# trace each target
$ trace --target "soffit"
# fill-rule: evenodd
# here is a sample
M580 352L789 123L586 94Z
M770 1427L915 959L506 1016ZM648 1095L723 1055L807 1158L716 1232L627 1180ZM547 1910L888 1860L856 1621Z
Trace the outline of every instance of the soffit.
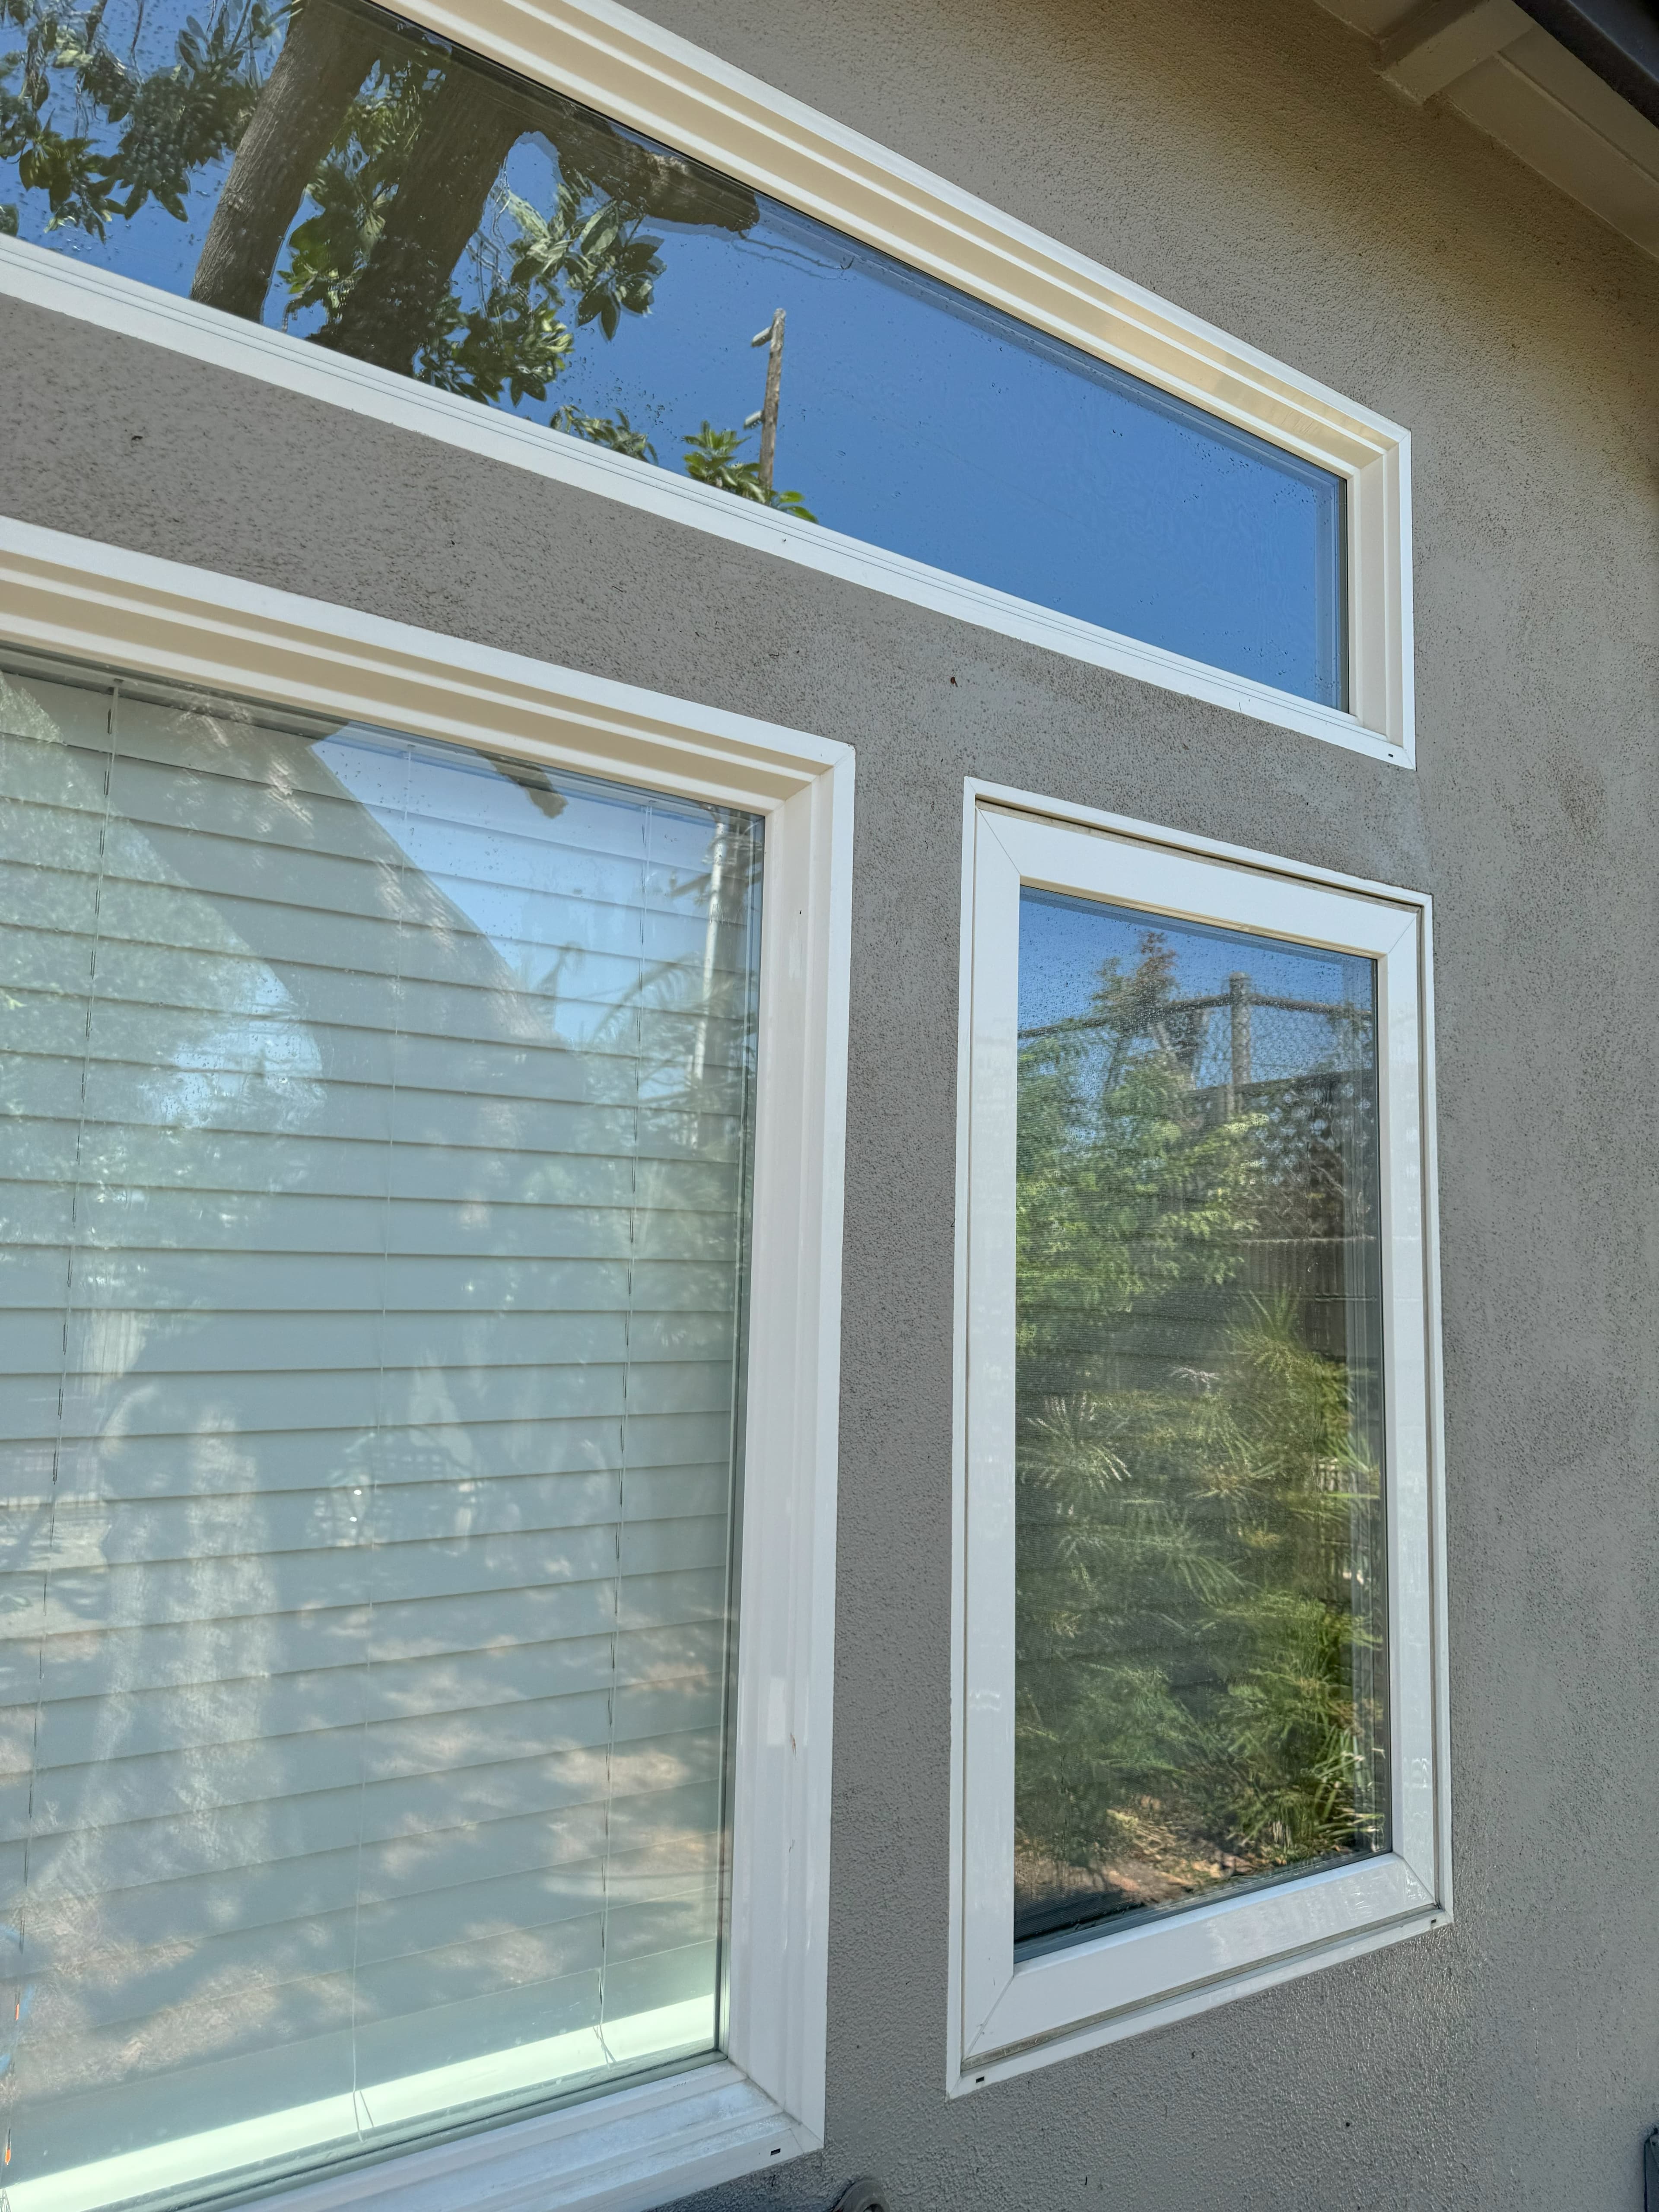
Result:
M1648 252L1659 258L1659 126L1553 36L1516 0L1321 0L1328 11L1374 40L1382 72L1411 98L1452 108ZM1638 28L1645 29L1646 9L1626 0ZM1528 0L1538 15L1546 13L1542 0Z

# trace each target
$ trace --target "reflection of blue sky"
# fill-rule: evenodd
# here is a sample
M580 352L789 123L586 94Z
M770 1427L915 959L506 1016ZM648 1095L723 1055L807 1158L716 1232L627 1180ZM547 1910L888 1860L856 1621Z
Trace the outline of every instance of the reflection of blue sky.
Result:
M1336 635L1341 510L1337 480L954 294L775 203L762 202L762 219L746 237L654 224L666 265L648 316L629 317L611 343L594 322L578 333L572 363L547 401L521 401L519 412L540 420L560 401L591 413L627 412L672 468L703 420L733 429L761 403L766 356L749 343L780 306L788 313L778 473L830 526L1026 598L1310 696L1340 700ZM19 200L23 235L179 294L187 291L226 164L203 174L181 224L151 202L130 222L116 218L104 243L68 229L46 234L44 193L21 191L14 169L0 164L0 198ZM522 139L507 161L502 181L540 210L551 207L557 167L545 140ZM152 66L168 58L184 7L168 0L147 16L143 53ZM282 324L280 276L265 320ZM136 0L112 0L105 21L132 10Z
M567 1044L586 1043L617 1014L619 960L632 969L631 986L661 966L672 945L648 929L648 909L676 908L698 943L705 916L711 816L691 803L640 796L579 776L558 777L558 812L551 817L531 791L477 757L412 744L373 730L349 726L313 745L313 754L437 896L475 928L502 963L501 982L556 997L559 1034ZM549 900L568 899L572 921L580 917L581 941L550 941Z
M1148 933L1156 932L1176 958L1174 994L1178 1000L1225 994L1234 972L1249 976L1252 997L1294 999L1370 1012L1374 989L1373 963L1369 959L1027 889L1021 895L1018 1019L1022 1030L1090 1015L1103 963L1115 958L1126 975L1139 963ZM1287 1076L1320 1065L1337 1052L1345 1063L1352 1058L1352 1028L1312 1016L1261 1007L1252 1010L1256 1073L1262 1076ZM1225 1012L1212 1017L1209 1050L1220 1049Z
M780 306L787 313L777 472L830 526L1036 601L1309 695L1320 692L1318 584L1322 549L1338 528L1334 480L1279 461L1270 447L1214 434L1204 418L889 263L770 204L747 239L717 233L674 237L651 317L629 322L611 347L586 332L560 392L592 413L626 411L672 461L675 441L708 419L733 428L761 402L765 356L749 343Z
M526 912L526 886L517 869L492 882L476 823L459 823L452 817L457 766L465 775L471 763L439 760L372 731L347 729L313 745L314 754L412 866L490 945L509 976L532 989L544 975L550 956ZM489 789L495 831L538 842L548 824L526 790L496 778ZM549 853L545 887L555 887L558 854Z

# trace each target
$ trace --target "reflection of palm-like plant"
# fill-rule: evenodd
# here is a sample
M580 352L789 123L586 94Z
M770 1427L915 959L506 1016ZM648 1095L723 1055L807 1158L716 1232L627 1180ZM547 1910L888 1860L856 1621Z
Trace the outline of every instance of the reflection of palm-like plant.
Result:
M1371 1610L1381 1487L1346 1362L1311 1342L1305 1296L1249 1288L1249 1255L1267 1229L1351 1236L1353 1220L1310 1220L1310 1187L1335 1173L1323 1210L1341 1216L1346 1196L1326 1144L1331 1079L1314 1079L1326 1108L1310 1116L1296 1082L1260 1085L1227 1112L1193 1080L1201 1048L1183 1032L1169 952L1151 936L1133 970L1108 963L1089 1018L1043 1032L1022 1054L1018 1175L1017 1828L1035 1887L1092 1887L1109 1909L1183 1895L1226 1875L1252 1874L1381 1842Z
M741 432L717 429L706 419L696 435L686 438L685 471L696 480L808 520L817 520L798 490L768 490L763 482L760 460L744 461L737 458L740 447L748 441Z
M659 456L646 433L635 428L625 410L619 410L616 417L592 416L570 404L556 410L550 419L550 428L654 465Z

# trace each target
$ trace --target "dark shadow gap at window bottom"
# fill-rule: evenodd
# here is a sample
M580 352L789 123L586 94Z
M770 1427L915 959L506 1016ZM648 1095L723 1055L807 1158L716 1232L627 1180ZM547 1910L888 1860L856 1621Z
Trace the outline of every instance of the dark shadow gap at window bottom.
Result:
M1016 1916L1015 1946L1017 1957L1035 1957L1100 1935L1166 1921L1185 1911L1279 1887L1297 1880L1359 1863L1379 1854L1373 1848L1361 1847L1331 1853L1251 1875L1237 1877L1165 1903L1113 1905L1100 1890L1078 1894Z

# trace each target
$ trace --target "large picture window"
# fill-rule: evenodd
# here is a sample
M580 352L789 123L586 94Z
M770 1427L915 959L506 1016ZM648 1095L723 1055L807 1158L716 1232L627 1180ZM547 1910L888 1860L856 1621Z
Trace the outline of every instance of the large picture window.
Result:
M3 1803L5 2188L15 2212L191 2203L523 2115L650 2079L731 2087L757 2025L747 1948L806 1942L754 1868L756 1832L774 1820L759 1747L739 1758L746 1665L787 1688L767 1650L770 1575L790 1573L781 1522L812 1511L811 1438L780 1453L749 1379L755 1282L801 1234L802 1175L763 1156L768 1081L799 1093L802 1042L766 1010L772 854L826 929L774 758L750 798L728 744L724 799L571 766L549 748L464 743L0 646L7 1155ZM780 2154L813 2107L811 2081L748 2112L752 2163ZM811 2041L786 1978L762 2002ZM745 1555L766 1565L753 1629L744 1603ZM791 1832L812 1852L814 1817L797 1802Z
M25 0L0 140L3 222L20 238L499 409L1005 593L1340 713L1350 707L1348 476L1296 436L1269 437L1042 331L787 204L356 0L217 0L200 21L185 0L112 0L68 13L53 0Z
M1116 2031L1441 1914L1445 1899L1437 1695L1423 1086L1424 909L1421 903L984 804L974 815L968 1158L962 2005L963 2069L1045 2035Z

